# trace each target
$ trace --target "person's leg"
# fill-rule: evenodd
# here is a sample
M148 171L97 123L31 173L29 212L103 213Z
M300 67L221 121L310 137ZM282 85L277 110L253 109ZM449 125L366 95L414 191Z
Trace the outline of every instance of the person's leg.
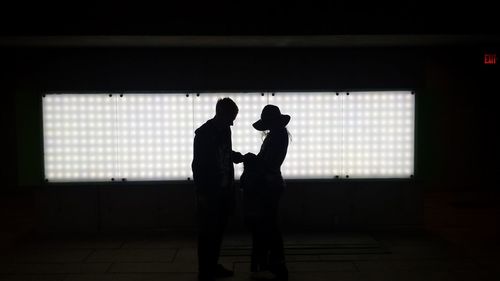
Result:
M269 258L270 268L273 273L276 274L278 280L288 280L288 271L286 265L284 250L284 245L282 235L278 225L278 212L279 206L280 194L276 194L272 199L272 203L269 210L270 211L269 230Z
M268 225L269 229L269 243L270 259L270 263L274 264L278 264L286 262L285 261L284 248L282 234L279 228L277 220L277 208L271 211L275 212L271 214L270 213L270 217Z
M270 262L270 253L273 227L272 218L271 219L272 213L270 209L271 205L269 203L268 196L261 196L259 199L259 213L255 225L255 237L253 241L253 250L252 263L252 278L259 279L274 280L278 280L278 274L273 271L272 265Z
M259 206L259 199L254 191L246 189L243 192L243 206L245 225L250 233L252 240L252 245L250 265L250 272L256 272L262 269L262 261L261 254L262 250L261 241L261 236L259 232L259 212L258 214Z
M234 213L234 193L229 191L222 196L222 197L218 199L217 205L216 220L213 225L214 231L216 235L214 242L214 265L215 277L220 278L229 277L234 275L234 272L232 270L224 268L221 264L218 263L224 235L225 230L228 222L229 216Z
M256 231L256 219L254 214L245 213L244 218L244 220L246 227L250 233L251 237L251 263L250 268L251 272L254 272L258 270L258 259L257 254L258 240L257 242L258 237Z
M214 277L220 246L221 236L220 223L220 212L218 211L219 207L217 204L217 200L198 195L197 205L199 234L198 235L198 262L200 279L202 278L209 279Z
M213 226L215 235L214 240L214 260L216 266L218 263L219 258L223 240L225 229L227 225L228 219L228 214L223 211L224 210L219 209L217 213L217 217L215 221Z
M253 247L254 253L255 267L256 271L262 271L268 269L268 246L267 239L268 241L265 217L259 216L256 220L254 235Z
M277 274L278 280L288 280L288 271L286 265L285 257L284 252L283 240L281 232L277 226L272 228L272 233L270 237L270 246L269 257L270 269L272 273Z
M268 194L262 194L259 197L259 211L257 227L257 231L256 231L258 238L257 240L259 244L258 247L258 258L261 265L262 270L269 270L270 263L269 256L271 243L270 239L272 234L271 231L271 218L270 207L271 207Z

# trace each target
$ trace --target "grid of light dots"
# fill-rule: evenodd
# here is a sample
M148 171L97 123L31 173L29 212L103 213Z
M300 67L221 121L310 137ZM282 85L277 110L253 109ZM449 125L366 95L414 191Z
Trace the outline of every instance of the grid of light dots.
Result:
M292 136L287 157L281 169L285 178L330 178L338 175L353 178L396 178L407 177L413 175L414 131L414 95L410 92L354 92L337 94L333 92L287 93L230 93L174 94L127 94L123 95L93 94L62 94L46 95L43 100L44 145L45 176L51 181L107 181L111 179L144 180L182 180L192 177L191 169L193 130L215 115L215 104L219 98L230 97L236 102L240 110L232 128L233 136L233 151L258 153L263 136L250 125L260 118L261 109L268 103L279 105L283 114L290 114L292 119L288 127ZM235 167L237 179L243 168L241 164Z
M410 177L414 172L414 110L415 102L413 92L352 92L344 97L344 123L343 172L346 176L358 178L399 178Z
M184 94L127 94L118 99L118 120L117 133L119 178L130 180L185 180L192 175L190 166L193 152L192 122L193 122L192 98Z
M301 178L305 179L316 178L331 178L335 175L339 175L341 171L341 139L342 127L341 96L334 92L288 93L279 93L271 94L269 98L270 103L279 106L282 114L287 114L291 116L291 121L287 127L291 136L287 155L282 167L282 173L285 178Z
M233 150L245 154L249 152L256 154L258 153L263 139L261 133L253 128L252 124L259 119L262 109L268 103L268 95L260 93L208 93L199 95L194 98L194 121L195 129L202 125L207 120L214 117L215 113L215 106L218 99L225 97L229 97L237 104L239 111L232 127L232 146ZM239 164L235 166L235 177L238 178L243 171L243 164Z
M117 161L116 156L115 136L114 136L116 97L105 94L67 94L63 95L46 95L43 99L44 166L46 178L52 181L109 181L115 174Z

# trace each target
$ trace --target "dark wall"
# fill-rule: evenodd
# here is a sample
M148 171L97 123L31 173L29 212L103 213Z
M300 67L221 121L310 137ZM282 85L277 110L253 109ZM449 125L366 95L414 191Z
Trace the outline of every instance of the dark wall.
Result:
M39 230L86 230L91 231L121 228L191 228L194 222L194 193L192 185L153 184L128 186L42 186L40 108L40 94L46 91L201 91L300 90L415 89L417 93L416 178L411 181L358 181L292 182L283 201L282 222L291 228L329 228L333 227L362 228L417 226L421 223L421 191L434 190L446 190L489 189L485 178L492 177L498 166L492 159L498 139L493 133L495 128L493 95L497 92L498 67L482 65L483 47L451 48L319 48L309 49L291 48L173 49L67 48L6 50L8 65L8 114L3 116L2 124L16 140L10 144L18 149L7 156L14 165L2 164L11 169L5 177L19 188L29 188L36 190L39 213ZM238 219L234 219L235 228L239 227Z
M252 49L240 48L201 48L171 49L151 48L146 49L134 48L92 48L82 49L74 48L28 49L19 49L15 52L19 86L29 81L34 90L178 90L259 90L263 89L296 90L304 89L309 90L321 89L406 87L415 86L421 77L422 58L418 51L409 49L385 48L334 49L322 48L301 49L297 48L256 48Z
M418 129L421 134L418 138L418 145L419 169L424 177L426 190L461 191L478 191L495 190L492 181L496 176L499 166L497 159L500 154L497 145L499 138L495 131L498 124L496 114L498 108L497 97L500 92L498 80L500 76L500 68L496 65L483 65L484 53L498 53L498 48L489 47L473 48L450 48L432 52L428 56L425 69L425 95L419 104L417 122Z
M360 34L474 34L497 33L497 12L489 2L480 0L449 4L432 1L404 1L406 2L380 1L361 3L353 1L271 1L252 3L236 1L221 1L216 4L208 2L172 1L156 3L128 3L121 1L108 1L91 6L87 1L76 0L69 3L59 1L26 3L13 1L4 5L5 14L0 19L0 34L5 35L197 35L291 35Z

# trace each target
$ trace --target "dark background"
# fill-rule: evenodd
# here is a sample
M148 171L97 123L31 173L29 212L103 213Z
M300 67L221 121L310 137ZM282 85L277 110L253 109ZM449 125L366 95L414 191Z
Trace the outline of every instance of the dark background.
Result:
M282 223L285 229L296 230L391 229L424 228L455 233L457 228L471 225L491 235L498 233L498 194L495 182L498 169L497 103L499 66L483 64L484 53L498 53L499 37L494 20L496 13L489 5L477 1L472 5L437 6L418 2L395 5L346 3L328 5L296 2L248 3L224 2L218 5L183 2L157 6L144 2L139 6L122 2L99 4L84 2L7 4L1 19L0 57L1 61L3 156L1 167L3 235L9 238L32 232L61 231L89 232L123 230L191 229L194 224L194 192L191 183L92 184L52 186L43 184L42 161L40 94L49 91L233 91L273 90L281 91L414 89L417 93L416 146L416 174L414 179L401 181L369 181L343 180L290 182L282 207ZM132 37L124 41L136 47L126 47L123 41L104 47L97 44L81 44L82 35L106 41L122 36L153 36L153 40L170 39L178 45L159 44L155 47L144 46L141 37ZM306 40L304 45L267 43L266 39L292 40L296 35ZM307 45L307 36L323 36L323 46ZM246 46L216 43L229 38L239 38ZM246 36L265 36L251 46ZM183 47L183 36L194 36L193 42ZM201 36L216 38L209 47ZM238 230L241 226L236 217L231 228ZM481 213L479 217L468 216L471 210ZM69 48L58 40L73 42Z
M14 1L2 5L2 33L6 35L186 35L290 35L345 34L479 34L498 33L497 26L498 10L488 1L469 1L448 3L444 1L272 1L103 1L96 2L76 0L77 1Z

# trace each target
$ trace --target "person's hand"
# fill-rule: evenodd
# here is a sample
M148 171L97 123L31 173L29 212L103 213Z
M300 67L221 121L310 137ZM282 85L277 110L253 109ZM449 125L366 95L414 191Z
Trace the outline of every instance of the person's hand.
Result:
M250 152L248 153L247 153L242 157L244 157L244 161L248 161L256 158L256 155Z
M254 163L255 163L257 156L255 154L251 153L247 153L243 156L244 160L244 165L248 165Z
M258 156L252 153L248 153L243 156L244 158L244 169L247 170L252 170L254 171L259 169L260 168L259 165Z
M232 159L233 163L238 164L243 162L244 160L244 156L239 152L234 152L233 150L232 155Z

